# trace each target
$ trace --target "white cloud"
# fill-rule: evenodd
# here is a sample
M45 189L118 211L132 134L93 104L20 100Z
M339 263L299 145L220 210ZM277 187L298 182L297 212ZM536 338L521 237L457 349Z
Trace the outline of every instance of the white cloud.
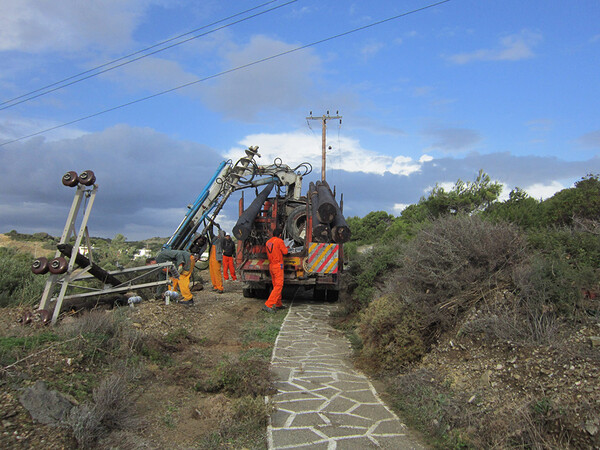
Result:
M198 80L198 76L192 73L186 72L178 62L154 57L148 57L139 60L134 63L120 67L119 70L110 71L102 75L102 76L110 79L131 90L143 89L155 93L174 88L178 86ZM182 95L186 95L190 92L192 88L187 88L175 91ZM192 90L192 92L197 92L197 90Z
M436 149L446 153L455 153L467 151L473 148L482 139L478 132L469 129L461 128L452 128L430 127L422 133L426 136L435 140L428 148L428 150L432 150Z
M376 42L374 41L366 44L360 49L360 53L363 58L365 60L370 58L374 56L383 48L384 48L384 44L380 42Z
M320 69L321 60L309 48L288 54L226 74L215 79L208 89L204 91L204 99L214 110L224 112L228 117L243 120L253 120L259 112L296 109L300 105L306 104L306 99L315 94L310 94L313 78ZM247 45L235 49L227 53L223 70L229 70L251 64L292 50L298 46L259 35L252 37Z
M531 185L523 189L527 192L530 197L537 199L546 199L553 196L557 192L566 188L559 181L554 181L548 184L536 183Z
M37 0L0 0L0 51L16 50L35 53L45 51L68 51L79 50L89 45L120 48L130 41L132 32L141 18L149 0L106 0L95 2L84 2L77 0L43 1Z
M553 119L536 119L527 122L526 125L531 131L536 132L548 132L552 130L555 124Z
M592 148L600 148L600 130L597 130L587 133L577 139L579 144L585 147Z
M450 56L446 58L456 64L465 64L474 61L515 61L532 58L534 55L533 49L542 41L542 34L524 30L519 33L507 36L501 39L499 48L491 49L482 49L467 53L461 53Z
M259 153L263 156L259 160L259 164L266 165L271 164L276 157L282 158L283 163L293 167L304 162L308 162L313 166L313 170L320 170L322 155L321 137L299 132L294 133L249 135L240 142L244 148L237 147L233 148L227 153L227 157L235 161L241 157L245 148L255 145L259 145ZM402 175L406 176L419 171L423 162L431 160L429 156L422 156L420 160L415 160L407 156L391 156L382 154L363 148L358 140L346 137L339 137L339 148L332 148L329 162L327 167L333 169L342 169L347 172L361 172L381 175L387 172L396 175ZM343 167L337 162L343 160Z
M399 203L395 203L393 206L393 208L394 214L398 214L398 215L405 209L409 206L411 205L409 204Z
M51 128L61 124L50 120L25 118L14 116L4 119L0 119L0 144ZM48 142L76 138L88 134L85 131L71 127L61 127L43 135Z

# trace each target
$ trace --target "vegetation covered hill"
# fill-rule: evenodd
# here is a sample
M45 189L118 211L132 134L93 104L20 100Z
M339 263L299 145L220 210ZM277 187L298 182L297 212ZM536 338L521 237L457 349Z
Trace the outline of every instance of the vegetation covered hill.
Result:
M338 326L346 330L356 350L356 363L387 387L386 401L435 448L600 448L600 179L592 174L543 202L532 198L519 188L512 191L506 201L497 201L501 188L482 171L472 183L459 180L449 192L436 186L431 193L396 217L381 211L347 219L354 240L345 246L348 264ZM202 308L165 310L162 302L145 302L138 308L73 316L54 329L19 326L16 321L23 309L37 305L46 276L33 276L29 267L36 252L53 251L57 239L47 235L27 236L14 231L6 234L0 244L0 302L3 330L0 339L0 399L4 444L56 448L78 444L85 448L113 448L117 441L122 448L144 448L169 443L196 448L265 448L261 434L268 411L260 399L268 389L268 357L281 317L266 318L258 312L259 303L249 303L240 296L226 299L201 290ZM50 379L51 387L73 396L80 406L69 419L70 427L58 433L33 424L17 401L18 391L39 379ZM132 265L131 254L144 245L156 252L163 242L131 243L118 234L113 240L92 239L102 266ZM109 403L114 398L141 399L136 411L129 410L123 402ZM127 419L149 418L150 424ZM155 395L163 402L159 405L150 401ZM107 410L121 413L118 421Z
M361 367L386 382L393 404L412 426L419 428L436 447L497 448L599 448L600 440L600 297L600 180L591 174L545 201L537 201L518 188L511 192L507 202L496 201L501 189L481 172L474 182L458 182L450 192L437 187L417 204L409 207L397 218L380 211L348 220L358 241L350 246L349 295L344 316L339 321L352 335ZM364 244L372 245L372 250L362 254L353 250Z

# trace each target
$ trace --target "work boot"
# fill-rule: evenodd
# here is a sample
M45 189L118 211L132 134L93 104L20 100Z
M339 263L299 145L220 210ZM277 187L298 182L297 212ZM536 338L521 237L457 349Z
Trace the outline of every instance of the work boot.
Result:
M275 308L271 308L266 306L267 305L263 305L262 308L262 310L268 313L274 313L276 312Z
M274 307L278 310L288 309L287 308L287 306L285 305L281 305Z
M222 294L225 292L222 290L218 290L217 288L216 293L218 294Z
M179 304L186 306L193 306L194 304L194 300L192 299L188 300L179 300L178 303Z

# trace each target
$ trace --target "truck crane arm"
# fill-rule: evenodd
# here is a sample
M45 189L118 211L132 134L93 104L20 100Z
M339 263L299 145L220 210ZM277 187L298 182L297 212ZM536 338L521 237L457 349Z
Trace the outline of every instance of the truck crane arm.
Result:
M312 171L312 166L308 163L303 163L292 169L283 163L278 157L273 164L263 166L257 165L254 159L258 155L258 147L254 146L245 150L246 156L242 157L233 165L227 161L222 162L193 204L188 205L188 211L174 233L163 247L167 249L189 250L200 236L205 238L215 219L232 193L238 190L268 184L272 182L279 186L289 186L288 194L297 199L301 197L302 177Z

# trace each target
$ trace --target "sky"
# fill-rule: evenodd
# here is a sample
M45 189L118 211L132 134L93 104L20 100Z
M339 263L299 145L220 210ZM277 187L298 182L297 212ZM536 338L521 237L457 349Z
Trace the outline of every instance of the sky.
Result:
M248 146L259 146L259 164L269 165L278 157L291 168L308 161L314 169L304 180L305 186L321 177L321 121L306 118L339 115L342 120L328 120L326 179L343 201L345 217L363 217L371 211L385 211L396 216L438 185L450 189L457 180L474 181L480 169L503 186L503 199L516 186L538 199L547 198L589 174L600 174L600 0L450 0L446 1L256 0L106 0L98 3L75 0L0 0L0 232L45 233L61 236L75 190L61 185L64 172L94 170L99 188L88 224L90 235L110 238L122 233L129 241L171 236L222 160L236 161ZM238 193L234 194L217 218L229 231L236 222Z

